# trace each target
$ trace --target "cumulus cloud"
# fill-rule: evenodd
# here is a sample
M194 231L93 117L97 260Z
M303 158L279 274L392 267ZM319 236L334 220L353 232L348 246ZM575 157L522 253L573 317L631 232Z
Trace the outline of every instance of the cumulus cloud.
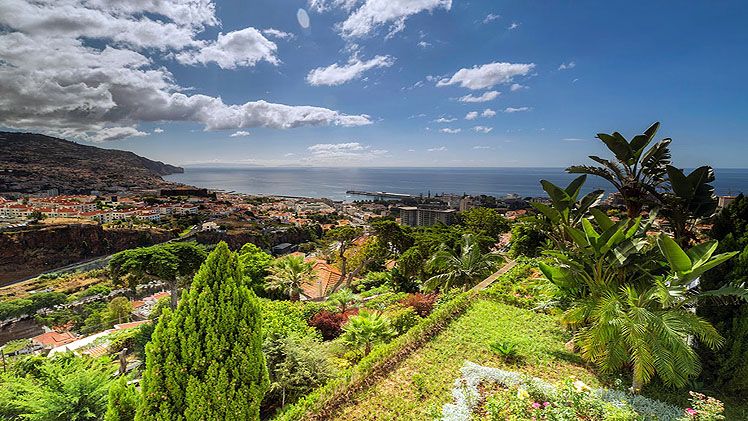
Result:
M528 88L525 86L517 83L513 83L510 87L510 89L512 92Z
M484 117L492 117L496 115L496 112L493 110L489 108L487 108L480 114Z
M519 27L520 25L519 23L513 22L508 26L509 31L510 30L513 30Z
M522 106L524 107L518 107L516 108L512 107L508 107L503 110L504 113L513 113L530 111L531 109L532 108L528 107Z
M388 25L388 38L404 29L406 20L411 16L424 12L431 12L438 9L451 10L452 0L317 0L310 0L309 4L311 9L322 12L334 9L342 9L351 14L343 22L338 23L337 28L344 37L349 38L363 37L371 34L383 26Z
M241 130L239 131L237 131L231 134L230 137L245 137L250 135L250 132Z
M453 122L457 120L456 118L449 118L441 117L435 120L434 121L434 122L439 123L448 123Z
M310 163L334 163L337 165L354 162L367 161L376 159L386 155L389 151L381 149L376 149L368 145L364 145L358 142L349 142L345 143L332 143L311 145L307 149L310 153L309 157L302 159Z
M177 0L166 2L151 0L116 2L105 0L71 0L56 2L29 2L18 0L0 1L0 58L0 120L6 128L31 129L82 140L114 140L129 136L143 136L136 126L142 122L179 121L202 123L207 131L264 127L284 129L302 126L329 125L357 126L372 123L368 115L348 115L322 107L275 104L260 100L237 104L226 104L220 98L199 94L189 94L187 89L179 85L168 68L156 63L152 57L171 58L184 62L200 64L214 62L222 67L253 65L262 60L276 64L275 45L252 28L222 34L214 41L197 40L196 36L208 26L217 26L213 3L208 0Z
M492 131L493 129L493 127L480 126L476 126L472 128L474 129L473 130L480 133L488 133Z
M494 62L470 68L462 68L449 78L445 78L438 81L436 85L439 87L458 84L456 85L473 90L490 88L498 84L504 84L512 82L513 78L517 76L526 76L536 65L532 63L527 64L519 63Z
M573 61L571 61L567 63L563 63L559 65L558 70L566 70L574 68L576 65L577 64Z
M473 120L477 118L479 114L477 111L470 111L472 112L468 112L465 117L466 120Z
M364 72L374 68L391 67L395 60L392 56L383 56L379 55L367 61L362 61L357 58L351 58L347 64L343 65L339 65L335 63L329 66L316 68L310 71L306 79L309 84L315 86L326 85L330 86L339 85L361 77Z
M491 101L497 98L501 93L497 91L487 91L479 96L475 96L471 94L466 95L458 99L459 101L469 103L479 103Z
M442 152L447 151L447 148L444 146L438 146L440 147L435 147L427 149L428 152Z
M496 20L500 18L500 15L496 14L490 13L483 19L483 23L486 24Z
M461 132L461 129L459 128L443 128L438 130L440 131L440 132L448 134L456 134Z
M152 131L155 133L160 134L158 133L162 133L165 131L161 128L156 128Z

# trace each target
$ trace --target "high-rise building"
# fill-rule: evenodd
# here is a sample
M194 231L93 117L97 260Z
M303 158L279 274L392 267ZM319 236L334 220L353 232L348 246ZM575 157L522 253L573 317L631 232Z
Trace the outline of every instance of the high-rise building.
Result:
M451 209L429 209L414 207L399 207L401 224L415 227L416 226L432 226L441 223L445 225L451 225L454 221L454 216L457 210Z

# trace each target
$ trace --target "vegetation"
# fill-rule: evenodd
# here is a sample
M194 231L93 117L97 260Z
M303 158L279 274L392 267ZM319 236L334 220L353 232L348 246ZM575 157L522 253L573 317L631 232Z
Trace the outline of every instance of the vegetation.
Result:
M387 341L394 333L390 325L389 319L381 314L377 314L367 311L362 311L350 318L343 328L344 333L342 337L345 342L354 347L359 349L363 347L364 356L368 355L371 351L373 346L379 343Z
M278 259L270 269L270 274L266 279L266 289L281 292L288 295L292 301L298 301L302 290L302 285L312 282L315 277L312 264L305 261L303 256L289 255Z
M225 243L220 243L199 270L190 288L173 313L166 312L158 323L151 342L146 348L146 369L142 381L142 404L139 408L138 418L170 420L189 419L233 419L237 420L258 419L261 400L269 388L268 372L262 350L262 319L259 301L243 281L243 273L237 255L229 250Z
M464 290L475 285L493 271L502 259L496 254L482 252L473 234L465 234L458 250L451 250L445 245L431 257L428 264L436 274L428 279L425 284L426 289L433 291L437 289L448 290L456 287Z

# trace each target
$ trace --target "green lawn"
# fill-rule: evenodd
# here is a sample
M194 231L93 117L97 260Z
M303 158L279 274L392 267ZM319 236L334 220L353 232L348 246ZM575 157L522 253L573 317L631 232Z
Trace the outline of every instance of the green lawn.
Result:
M566 351L564 344L571 337L561 330L555 318L489 300L482 299L475 302L466 312L432 340L410 356L385 377L369 388L359 393L335 414L333 419L346 420L389 420L396 419L419 420L431 420L440 414L442 405L452 400L451 391L454 380L460 376L459 370L466 359L479 364L519 371L551 381L560 380L571 375L581 379L590 385L600 385L594 372L582 363L578 356ZM488 345L494 341L512 339L517 341L520 361L509 364L489 350Z

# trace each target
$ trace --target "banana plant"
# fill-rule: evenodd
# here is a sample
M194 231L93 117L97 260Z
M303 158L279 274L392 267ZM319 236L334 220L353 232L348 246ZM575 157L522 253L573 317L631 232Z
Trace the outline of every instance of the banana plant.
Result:
M664 206L661 213L671 224L676 241L683 247L696 239L693 230L697 220L710 217L715 213L718 203L714 187L710 184L715 181L714 170L709 166L703 166L696 169L687 175L681 170L668 164L667 171L671 191L663 194L662 199Z
M595 190L578 199L586 179L586 175L582 175L573 180L566 188L562 188L546 180L541 180L542 187L548 195L551 202L550 206L544 203L534 202L530 204L547 219L546 230L549 235L559 246L571 240L565 231L565 227L576 227L585 216L590 208L603 196L604 190Z
M666 182L666 167L670 162L671 155L669 149L671 139L667 138L660 141L647 150L652 141L661 123L656 122L642 134L635 136L630 142L618 132L611 134L599 133L596 137L603 142L614 155L613 161L596 156L588 157L602 166L575 165L567 168L567 172L572 173L595 175L607 180L618 190L626 206L628 217L632 219L640 215L645 204L656 202L658 188Z

